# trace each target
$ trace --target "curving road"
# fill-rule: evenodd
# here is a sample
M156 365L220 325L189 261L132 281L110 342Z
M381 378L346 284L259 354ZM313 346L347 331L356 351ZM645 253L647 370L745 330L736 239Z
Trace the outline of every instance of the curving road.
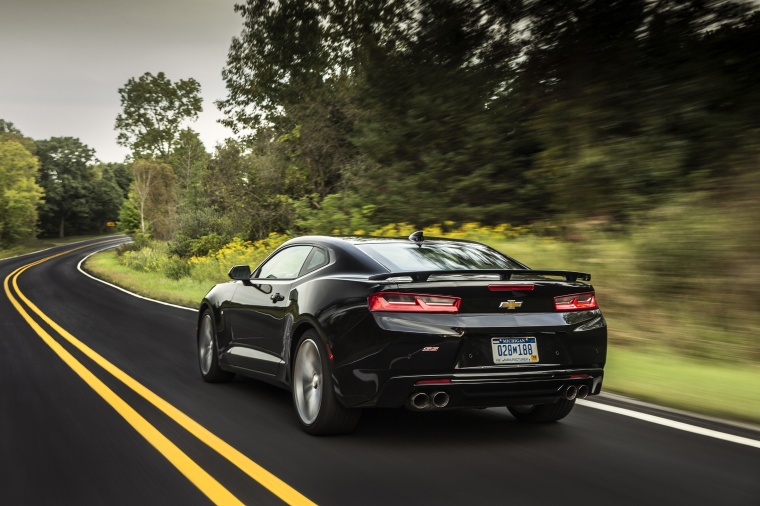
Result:
M504 408L415 414L401 410L366 411L357 430L347 437L315 438L301 432L287 392L252 380L238 379L227 385L204 384L197 371L194 342L195 312L136 298L85 276L76 269L82 257L105 246L91 240L0 262L0 279L5 280L0 302L0 505L177 504L263 504L304 503L360 505L486 504L639 505L685 504L760 506L760 432L744 427L713 422L608 397L580 405L562 423L540 426L519 425Z

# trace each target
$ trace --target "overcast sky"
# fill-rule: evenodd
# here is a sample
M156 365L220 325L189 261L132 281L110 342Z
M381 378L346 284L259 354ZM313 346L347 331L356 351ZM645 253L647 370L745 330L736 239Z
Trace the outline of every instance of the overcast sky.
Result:
M201 84L204 111L191 127L198 131L208 151L233 133L215 122L221 116L213 102L226 96L221 74L232 37L241 33L242 17L233 11L234 0L0 0L0 118L13 123L23 134L36 140L54 137L76 137L95 150L98 158L105 162L121 162L129 151L116 144L115 118L121 110L118 91L129 78L162 71L173 81L193 77Z

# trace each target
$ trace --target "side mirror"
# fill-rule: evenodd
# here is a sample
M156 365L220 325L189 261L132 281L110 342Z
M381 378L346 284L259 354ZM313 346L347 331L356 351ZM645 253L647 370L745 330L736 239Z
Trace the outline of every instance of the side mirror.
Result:
M251 271L249 265L236 265L229 270L228 275L231 279L236 280L249 280L251 276Z

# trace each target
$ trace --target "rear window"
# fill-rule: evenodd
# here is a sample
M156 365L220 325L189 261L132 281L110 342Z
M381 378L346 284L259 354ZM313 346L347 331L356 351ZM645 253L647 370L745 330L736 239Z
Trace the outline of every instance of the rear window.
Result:
M496 251L476 243L460 243L425 241L421 247L413 243L403 243L397 242L357 244L357 247L392 272L415 271L493 269L523 269L524 267Z

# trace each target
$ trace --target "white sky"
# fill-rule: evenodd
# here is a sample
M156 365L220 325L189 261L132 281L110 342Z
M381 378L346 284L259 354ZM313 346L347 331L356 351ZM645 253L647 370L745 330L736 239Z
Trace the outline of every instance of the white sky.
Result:
M199 133L208 151L233 133L216 122L221 116L213 101L227 96L221 74L232 37L241 34L243 18L232 10L236 0L0 0L0 118L13 123L23 134L36 140L65 136L76 137L96 151L96 156L103 162L122 162L129 151L116 144L115 118L121 110L118 91L129 78L162 71L173 81L193 77L201 84L203 111L197 121L190 126Z

